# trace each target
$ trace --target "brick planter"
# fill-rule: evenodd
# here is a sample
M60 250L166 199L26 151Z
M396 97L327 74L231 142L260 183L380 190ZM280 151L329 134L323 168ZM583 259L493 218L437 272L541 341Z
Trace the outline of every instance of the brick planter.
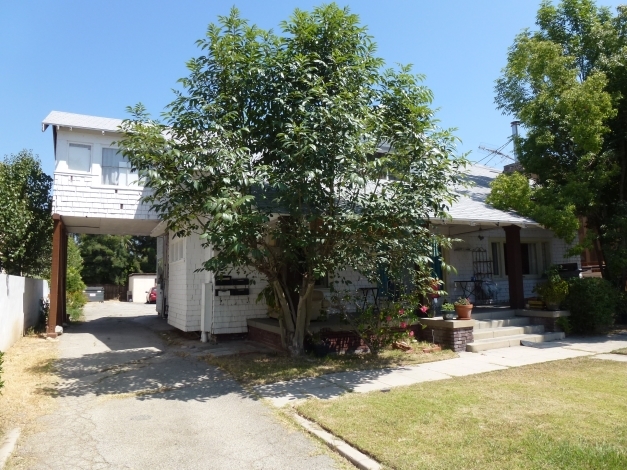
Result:
M419 321L427 327L423 329L418 328L417 333L421 340L439 344L444 348L448 348L456 352L466 351L466 344L473 342L473 332L475 320L444 320L439 317L422 319Z
M546 332L562 332L563 330L558 325L559 318L568 317L571 315L569 311L562 310L558 311L532 310L516 310L516 316L527 317L530 321L530 325L539 325L543 326Z
M248 327L248 339L278 350L284 350L281 343L281 337L278 322L267 319L250 319L247 321Z

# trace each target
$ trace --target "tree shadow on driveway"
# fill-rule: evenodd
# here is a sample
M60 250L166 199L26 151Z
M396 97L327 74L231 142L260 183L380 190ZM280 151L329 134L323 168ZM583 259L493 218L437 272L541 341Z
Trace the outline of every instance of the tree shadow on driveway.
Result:
M54 366L57 376L61 379L58 386L44 391L57 397L106 396L144 400L154 398L189 401L204 401L229 394L237 394L244 398L255 398L248 395L239 384L217 368L203 361L202 357L215 346L202 344L195 341L186 341L189 345L169 346L157 335L174 329L157 316L141 316L102 317L73 326L61 337L61 358L55 361Z

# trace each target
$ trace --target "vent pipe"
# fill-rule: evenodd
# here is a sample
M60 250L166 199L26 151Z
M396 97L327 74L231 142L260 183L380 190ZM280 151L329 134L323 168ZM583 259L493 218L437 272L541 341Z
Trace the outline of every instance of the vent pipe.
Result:
M518 162L519 158L518 159L517 141L516 143L519 134L518 133L518 127L520 123L520 121L514 121L512 122L511 123L512 135L512 139L514 151L514 156L515 162Z

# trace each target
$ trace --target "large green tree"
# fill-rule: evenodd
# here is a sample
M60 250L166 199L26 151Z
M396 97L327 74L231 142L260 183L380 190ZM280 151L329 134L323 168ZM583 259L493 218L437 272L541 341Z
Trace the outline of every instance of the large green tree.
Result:
M105 284L126 285L128 281L128 276L133 273L154 273L156 269L156 239L152 237L140 236L98 235L84 234L79 236L79 248L83 261L81 272L83 280L89 285Z
M39 158L28 150L22 150L18 154L7 156L0 163L0 270L5 270L8 274L47 277L50 269L51 254L52 220L51 216L52 200L51 192L52 178L43 172Z
M204 54L188 62L189 76L180 80L182 87L160 122L149 118L141 104L130 110L134 115L122 125L127 135L119 144L127 157L145 176L147 186L155 191L149 199L170 229L181 236L197 233L214 249L215 256L205 262L204 267L218 275L240 268L253 267L267 278L284 313L280 321L292 352L302 352L306 320L305 306L317 279L351 266L376 281L383 267L393 277L410 265L425 269L434 243L446 242L429 232L428 223L430 216L441 217L454 198L453 186L460 181L459 167L465 160L453 157L456 140L448 130L439 129L431 107L432 93L409 68L383 69L383 61L375 56L375 45L355 14L331 4L309 12L298 10L281 25L282 35L258 29L241 18L236 9L208 28L206 38L197 42Z
M536 219L568 241L575 239L579 217L586 221L590 236L579 247L595 248L599 259L607 265L602 274L621 289L627 280L627 204L625 200L627 183L627 7L618 7L615 14L589 0L564 0L556 6L543 0L537 15L537 30L525 30L517 36L509 51L507 64L496 84L496 101L498 108L522 122L526 133L515 142L524 174L502 175L494 182L489 202L500 209L512 209Z

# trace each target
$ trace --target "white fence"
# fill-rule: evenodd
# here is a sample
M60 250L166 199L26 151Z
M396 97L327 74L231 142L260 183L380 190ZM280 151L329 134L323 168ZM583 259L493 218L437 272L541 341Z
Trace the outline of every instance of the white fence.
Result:
M49 289L47 281L43 280L0 274L0 351L5 351L19 339L28 328L38 323L40 299L48 297Z

